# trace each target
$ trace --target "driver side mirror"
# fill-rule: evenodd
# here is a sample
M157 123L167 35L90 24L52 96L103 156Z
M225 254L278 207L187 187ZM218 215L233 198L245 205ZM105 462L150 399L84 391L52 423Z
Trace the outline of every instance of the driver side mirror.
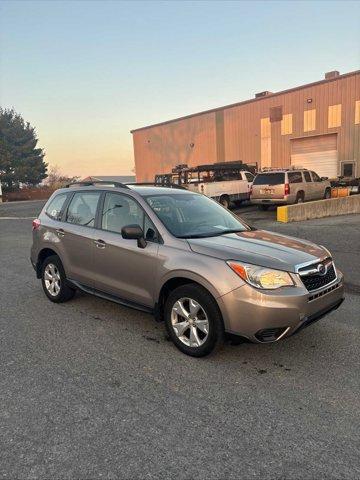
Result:
M133 225L129 225L122 227L121 232L123 238L126 239L135 239L137 240L137 244L139 248L145 248L147 244L147 243L144 237L144 233L142 229L139 225L135 224Z
M328 180L328 177L321 177L321 181L325 181Z

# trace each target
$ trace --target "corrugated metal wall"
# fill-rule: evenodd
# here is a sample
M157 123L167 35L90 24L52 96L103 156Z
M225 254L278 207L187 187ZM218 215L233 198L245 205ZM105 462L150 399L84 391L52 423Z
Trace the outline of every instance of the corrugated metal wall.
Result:
M155 173L166 173L171 171L172 167L179 164L187 164L193 166L206 163L215 163L217 160L217 149L216 132L215 113L211 113L197 116L163 125L137 131L133 135L136 173L137 181L153 181Z
M229 107L142 129L133 132L137 181L152 181L155 174L169 172L174 165L182 163L193 165L223 161L241 160L265 165L280 166L290 166L290 139L329 133L337 133L337 141L339 161L354 160L358 162L357 175L360 175L360 124L356 122L356 102L360 100L360 72L355 72L333 80L262 98L258 100ZM283 121L270 122L270 108L282 106ZM332 107L338 105L342 107Z

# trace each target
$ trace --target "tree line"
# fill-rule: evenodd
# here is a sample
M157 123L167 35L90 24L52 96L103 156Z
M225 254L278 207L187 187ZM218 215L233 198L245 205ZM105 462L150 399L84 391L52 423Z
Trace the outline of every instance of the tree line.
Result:
M30 123L25 121L22 116L13 109L4 109L0 107L0 178L4 191L12 191L17 189L22 185L32 187L37 185L43 181L47 176L47 171L48 165L44 162L45 153L43 149L37 146L38 140L35 129Z

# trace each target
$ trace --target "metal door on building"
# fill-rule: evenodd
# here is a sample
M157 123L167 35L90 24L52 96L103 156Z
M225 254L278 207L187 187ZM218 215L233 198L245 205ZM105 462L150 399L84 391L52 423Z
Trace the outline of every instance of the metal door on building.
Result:
M306 137L291 140L291 165L304 168L315 171L320 177L326 177L333 178L338 176L338 161L337 138L337 133L334 134L329 134Z

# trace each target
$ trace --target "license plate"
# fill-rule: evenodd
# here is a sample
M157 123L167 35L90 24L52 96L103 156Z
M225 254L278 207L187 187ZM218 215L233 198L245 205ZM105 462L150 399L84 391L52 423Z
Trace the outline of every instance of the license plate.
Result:
M272 194L274 193L274 189L268 188L263 188L265 189L261 189L260 192L262 194Z

